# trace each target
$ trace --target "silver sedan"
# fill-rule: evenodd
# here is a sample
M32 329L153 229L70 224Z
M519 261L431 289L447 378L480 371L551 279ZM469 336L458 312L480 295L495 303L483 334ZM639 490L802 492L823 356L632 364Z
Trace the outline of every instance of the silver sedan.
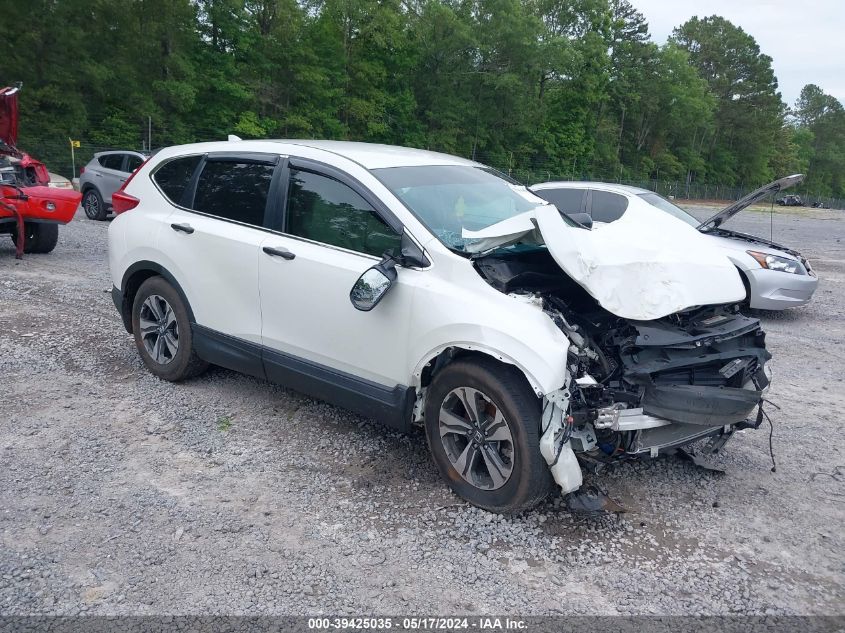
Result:
M739 270L748 291L747 301L751 308L777 310L804 305L810 301L818 285L818 279L808 260L796 251L766 239L725 229L723 223L755 202L801 182L804 176L799 174L777 180L751 193L702 222L655 192L631 186L596 182L550 182L533 185L531 191L554 204L565 214L588 215L592 222L613 222L624 214L629 198L636 196L669 215L696 228L710 239L716 240Z

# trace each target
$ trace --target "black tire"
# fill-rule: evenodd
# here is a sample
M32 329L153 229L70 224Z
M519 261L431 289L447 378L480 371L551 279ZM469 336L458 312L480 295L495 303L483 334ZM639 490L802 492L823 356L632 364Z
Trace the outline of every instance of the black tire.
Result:
M153 276L142 283L134 299L132 310L132 325L135 342L142 360L150 372L162 379L173 382L185 380L199 375L208 368L208 363L197 356L192 344L192 333L187 308L178 292L161 276ZM162 304L157 299L162 299L171 310L176 324L164 329L171 337L162 341L164 362L158 362L146 345L153 343L153 336L156 341L164 335L157 332L146 334L142 331L141 323L142 317L145 322L154 315L150 312L149 304L144 305L147 300L160 308ZM175 331L176 351L166 358L169 348L164 341L173 340Z
M53 251L58 241L59 228L58 224L46 223L25 222L24 227L24 253L31 254L43 254ZM15 227L12 233L12 240L17 246L17 228Z
M507 514L517 513L534 507L554 490L554 480L539 448L541 404L522 374L514 367L481 357L473 357L452 362L435 375L427 394L425 410L425 428L430 450L441 474L455 493L470 503L492 512ZM492 416L490 404L504 416L511 438L510 464L511 470L504 484L494 489L480 487L467 480L456 468L447 451L456 452L456 443L447 448L449 441L441 438L440 419L441 406L448 405L454 391L462 388L476 390L489 400L484 409L486 417ZM454 434L452 443L461 437ZM489 466L481 469L490 471Z
M102 197L97 189L93 188L89 188L83 195L82 204L83 209L87 217L92 220L102 221L107 219L108 211Z

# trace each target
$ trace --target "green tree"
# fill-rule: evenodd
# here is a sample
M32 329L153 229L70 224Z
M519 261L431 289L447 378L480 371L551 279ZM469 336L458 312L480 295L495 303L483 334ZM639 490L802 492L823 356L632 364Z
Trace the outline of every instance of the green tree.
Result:
M777 137L784 122L785 108L777 89L777 82L771 65L772 59L761 52L754 38L722 17L713 16L700 19L695 17L674 30L672 40L688 52L690 61L708 85L717 102L714 128L708 151L709 179L716 182L757 184L765 181L773 175L771 166Z
M807 175L804 186L811 193L841 197L845 194L845 109L837 99L824 93L819 87L813 84L808 84L802 90L793 110L796 120L796 126L793 134L800 154L806 155Z

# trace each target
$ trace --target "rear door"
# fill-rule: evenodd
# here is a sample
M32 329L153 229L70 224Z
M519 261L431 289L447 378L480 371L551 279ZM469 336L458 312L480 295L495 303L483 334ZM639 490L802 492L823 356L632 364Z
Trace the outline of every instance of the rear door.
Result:
M175 205L160 234L159 250L170 257L171 272L183 288L200 332L204 338L229 349L244 348L246 354L260 366L261 317L258 289L258 263L261 244L268 238L266 227L272 204L271 190L275 187L274 173L280 160L278 155L225 153L193 158L198 164L187 187L182 187L181 200L171 200ZM180 196L179 187L167 182L172 176L166 163L153 174L154 181L164 193L169 186L174 196ZM255 367L216 359L215 362L249 373L263 374ZM185 168L177 164L171 169L178 174L172 181L177 185L183 181Z
M128 176L124 171L125 154L121 153L110 153L99 156L98 161L100 166L95 173L95 183L103 199L107 204L111 204L111 197L114 192L122 186Z

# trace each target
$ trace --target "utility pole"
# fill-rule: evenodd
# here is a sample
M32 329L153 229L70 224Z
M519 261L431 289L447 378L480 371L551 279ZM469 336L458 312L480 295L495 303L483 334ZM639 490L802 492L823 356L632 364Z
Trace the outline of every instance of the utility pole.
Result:
M147 138L148 151L152 152L151 131L151 116L148 116L148 140Z

